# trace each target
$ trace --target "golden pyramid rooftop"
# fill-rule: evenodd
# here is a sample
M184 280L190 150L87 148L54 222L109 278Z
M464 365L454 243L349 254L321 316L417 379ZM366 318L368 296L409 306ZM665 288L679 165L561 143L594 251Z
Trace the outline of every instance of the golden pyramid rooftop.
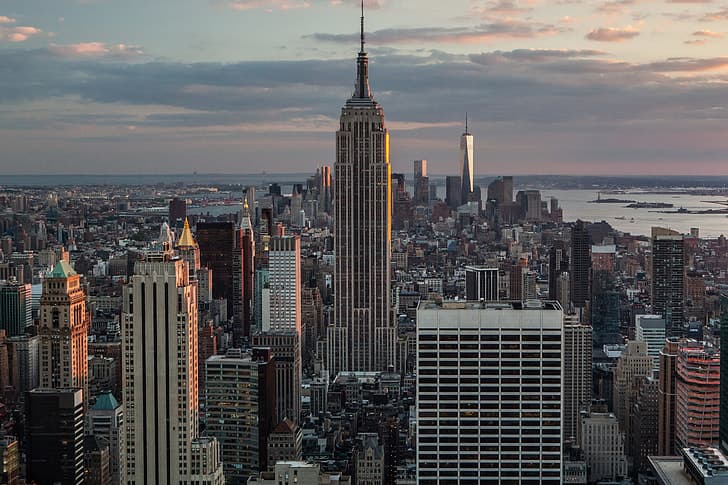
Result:
M183 230L177 243L177 248L197 248L198 246L192 234L187 218L185 218Z

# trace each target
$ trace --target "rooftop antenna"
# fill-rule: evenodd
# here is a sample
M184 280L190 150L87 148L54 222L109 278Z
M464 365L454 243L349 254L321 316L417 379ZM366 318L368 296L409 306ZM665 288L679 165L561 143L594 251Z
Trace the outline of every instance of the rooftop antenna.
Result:
M465 117L465 132L466 134L469 133L468 128L468 112L466 112Z
M364 50L365 41L364 24L364 0L362 0L361 3L361 51L363 54Z

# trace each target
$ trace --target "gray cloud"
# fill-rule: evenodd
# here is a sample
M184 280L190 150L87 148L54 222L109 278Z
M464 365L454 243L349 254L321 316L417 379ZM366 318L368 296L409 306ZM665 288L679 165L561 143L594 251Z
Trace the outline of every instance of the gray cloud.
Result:
M490 42L500 39L524 39L559 33L568 30L561 26L521 20L502 20L473 27L450 27L395 28L378 30L367 34L367 42L380 45L423 43L447 43L466 44ZM320 42L341 43L352 43L358 40L360 34L343 34L315 33L306 37Z
M166 143L209 142L209 149L226 153L223 158L234 160L232 148L215 145L245 138L260 158L285 156L284 144L294 139L313 160L329 156L331 138L341 105L353 90L354 59L222 63L121 62L105 59L60 57L46 50L24 51L0 50L0 128L30 134L35 129L48 130L53 127L119 127L119 133L90 135L82 140L86 144L138 142L169 150L170 155L185 156L178 148L172 149ZM508 133L519 133L552 149L549 135L573 141L577 134L598 137L618 126L637 125L654 127L654 138L664 135L666 150L675 142L674 133L689 132L699 125L702 132L724 131L728 117L728 77L717 69L728 66L728 58L679 58L641 64L616 61L597 50L515 50L456 56L437 51L417 56L396 51L371 58L372 87L393 126L405 122L422 127L398 135L403 156L437 156L450 150L447 140L457 140L458 129L441 128L442 123L459 122L463 111L470 111L473 123L491 136L496 133L503 138L491 139L493 152L506 157ZM78 99L90 106L83 114L69 114L52 106L57 102ZM246 138L237 127L245 123L277 126L268 133ZM25 102L50 103L45 115L34 115L21 108ZM620 146L620 157L629 157L629 145ZM524 148L512 148L514 154L525 156ZM143 131L125 131L131 124ZM308 138L294 132L310 130ZM17 160L18 155L7 155L6 160ZM583 156L585 148L573 152ZM39 149L26 147L29 154Z

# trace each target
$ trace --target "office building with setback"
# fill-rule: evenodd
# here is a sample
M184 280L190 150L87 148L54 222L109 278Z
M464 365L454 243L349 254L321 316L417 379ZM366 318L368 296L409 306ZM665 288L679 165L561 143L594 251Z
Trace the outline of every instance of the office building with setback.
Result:
M563 310L557 302L530 301L493 304L470 302L420 303L417 316L417 480L421 485L444 483L560 483L562 476L562 450Z

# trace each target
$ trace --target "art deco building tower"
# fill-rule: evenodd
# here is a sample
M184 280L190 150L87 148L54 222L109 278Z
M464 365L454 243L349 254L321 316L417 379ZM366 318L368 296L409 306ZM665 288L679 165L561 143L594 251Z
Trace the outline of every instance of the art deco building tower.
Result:
M124 437L126 448L127 485L146 483L173 485L183 483L202 483L200 476L205 475L205 483L216 485L224 483L217 441L199 437L198 372L198 336L197 281L190 277L188 262L173 255L171 236L161 242L161 249L148 252L143 260L135 263L135 271L124 291L122 320L123 324L124 406Z
M45 390L54 389L83 389L83 402L88 403L88 350L87 345L89 318L86 308L85 293L80 282L80 277L66 261L59 261L51 273L43 280L43 289L40 305L40 324L39 328L40 344L40 388Z
M389 365L395 363L394 347L396 332L391 315L390 294L391 222L392 205L391 196L391 167L389 159L389 133L385 126L383 108L373 99L368 80L368 56L364 49L364 19L362 6L361 29L361 48L357 60L357 79L354 93L342 109L339 129L336 136L335 190L335 313L334 326L329 329L328 365L331 376L340 371L365 371L386 370Z
M465 204L470 201L471 194L474 192L473 155L473 150L474 140L473 135L469 132L468 127L467 114L466 119L465 132L461 135L460 142L460 154L459 161L462 165L461 178L461 203Z

